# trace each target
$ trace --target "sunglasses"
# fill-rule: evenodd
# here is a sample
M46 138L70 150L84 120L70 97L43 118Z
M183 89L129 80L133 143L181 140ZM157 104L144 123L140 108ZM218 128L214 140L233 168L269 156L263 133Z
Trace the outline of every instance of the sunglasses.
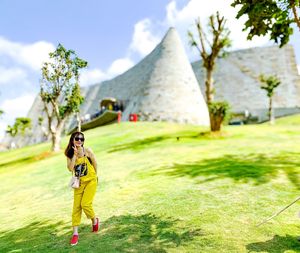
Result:
M80 138L82 137L75 137L75 139L74 137L75 141L79 141L84 142L85 141L84 137Z

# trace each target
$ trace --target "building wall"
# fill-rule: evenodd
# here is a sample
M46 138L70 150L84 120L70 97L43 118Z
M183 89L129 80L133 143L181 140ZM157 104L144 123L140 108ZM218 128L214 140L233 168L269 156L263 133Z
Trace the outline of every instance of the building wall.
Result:
M298 73L293 47L289 45L281 49L276 46L270 47L254 48L232 52L226 58L217 60L216 68L214 73L215 89L215 100L225 100L229 102L233 111L242 111L247 110L254 112L268 108L268 98L265 91L260 88L260 83L258 78L260 74L269 75L276 75L282 82L276 89L274 96L274 108L291 108L300 107L300 77ZM203 94L205 94L204 89L205 72L201 65L201 61L191 63Z

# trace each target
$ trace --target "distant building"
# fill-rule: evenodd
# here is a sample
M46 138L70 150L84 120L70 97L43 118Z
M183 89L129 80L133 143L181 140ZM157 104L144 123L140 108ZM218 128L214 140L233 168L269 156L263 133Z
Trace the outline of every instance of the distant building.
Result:
M215 100L225 100L229 102L233 112L239 113L247 111L253 116L257 117L259 122L267 120L268 98L265 91L260 88L259 74L271 75L275 75L281 80L281 84L276 88L273 100L273 104L276 116L282 116L296 113L300 113L300 77L298 71L293 47L290 44L280 49L278 46L253 48L231 52L226 58L217 60L216 68L214 74L215 87L216 91ZM205 89L204 84L205 73L203 68L201 68L201 61L191 63L203 93Z
M137 64L124 73L110 80L83 88L82 91L85 101L81 108L81 115L94 114L100 110L99 101L106 97L113 97L124 102L124 111L122 115L122 120L128 120L131 113L139 114L139 120L146 121L165 121L208 126L209 122L208 110L203 96L204 92L205 73L200 61L190 64L175 28L170 28L166 35L153 51ZM256 117L260 122L267 118L268 99L264 91L260 89L258 77L261 73L268 75L277 75L283 83L276 89L274 97L274 107L276 116L300 113L300 77L298 73L294 52L292 46L286 46L281 49L274 47L254 48L232 52L225 58L217 61L214 77L216 91L215 100L227 100L232 108L233 112L239 113L244 112ZM19 138L14 138L14 142L19 146L45 141L45 135L38 123L38 117L43 114L41 100L37 95L28 115L32 120L33 127L31 136ZM66 126L66 132L72 128L76 122L75 116ZM7 135L3 141L9 144L13 140ZM46 116L43 125L47 126Z

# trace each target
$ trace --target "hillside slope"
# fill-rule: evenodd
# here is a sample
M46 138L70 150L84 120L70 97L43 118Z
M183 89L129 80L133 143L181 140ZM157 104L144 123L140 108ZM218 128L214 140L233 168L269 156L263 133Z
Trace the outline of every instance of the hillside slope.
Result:
M0 206L0 252L136 252L266 252L300 252L300 245L295 238L300 235L299 222L296 214L300 204L296 204L281 215L261 227L254 226L298 197L300 186L299 170L300 164L300 116L288 118L280 119L277 125L272 127L266 124L260 125L226 127L223 135L213 136L205 133L206 129L194 126L165 123L122 123L94 129L86 132L86 145L93 149L98 159L100 172L98 190L94 205L101 222L100 231L97 235L90 232L90 222L83 216L79 243L75 249L69 246L71 231L72 190L67 187L70 175L66 168L66 160L63 154L51 154L49 144L36 145L0 154L0 179L1 185ZM66 146L67 138L62 145Z

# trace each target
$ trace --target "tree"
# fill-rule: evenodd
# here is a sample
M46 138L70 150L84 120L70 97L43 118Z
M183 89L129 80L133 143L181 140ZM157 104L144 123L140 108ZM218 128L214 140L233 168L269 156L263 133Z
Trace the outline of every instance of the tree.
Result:
M270 124L274 124L275 123L275 119L273 109L273 100L272 100L276 87L278 87L280 85L281 81L275 76L268 76L260 75L261 89L264 89L267 93L268 98L269 96L269 102L268 115L270 123Z
M300 0L262 0L264 1L256 0L234 0L231 5L234 7L242 5L236 17L238 20L240 17L245 15L248 16L247 20L244 25L244 30L248 30L248 34L247 39L251 40L255 35L260 36L270 35L270 40L274 41L281 47L288 43L290 35L294 34L293 33L293 29L291 25L295 23L298 27L300 31L300 19L298 15L297 10L300 6Z
M7 128L6 132L13 137L17 135L17 134L21 134L24 135L26 130L31 128L31 119L29 118L24 117L20 117L15 119L15 122L13 126L8 125Z
M202 64L206 71L205 90L206 97L206 101L208 105L211 125L211 131L219 131L214 129L220 129L223 119L221 122L219 121L220 117L218 116L216 117L215 111L211 111L210 108L220 107L220 103L223 103L223 110L228 111L226 102L218 102L218 104L214 105L214 93L213 72L215 68L216 62L217 57L224 57L226 54L226 49L230 47L231 41L229 38L230 31L225 26L226 22L225 18L220 16L219 12L217 12L216 15L210 15L208 25L211 37L211 42L205 32L203 31L200 19L196 20L195 23L198 32L199 40L197 41L194 37L192 32L188 31L188 35L190 39L190 43L192 47L196 47L199 52L202 59ZM215 125L220 124L219 127Z
M66 50L60 43L54 52L50 53L50 62L44 62L42 69L42 78L41 82L40 95L44 105L44 110L46 113L48 121L48 130L51 136L52 142L52 151L58 151L60 148L61 135L67 119L72 114L79 111L79 108L83 101L83 98L80 93L79 80L79 70L87 66L87 62L77 57L76 53L72 50Z

